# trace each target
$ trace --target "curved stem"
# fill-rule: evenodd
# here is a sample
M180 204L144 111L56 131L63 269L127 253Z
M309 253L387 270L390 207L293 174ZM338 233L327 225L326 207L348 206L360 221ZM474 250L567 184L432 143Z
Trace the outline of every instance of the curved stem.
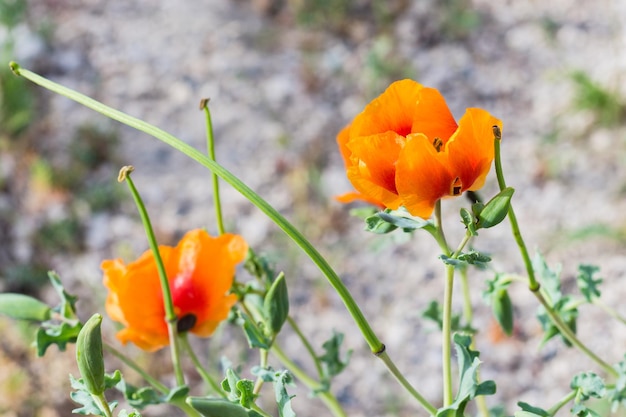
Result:
M606 372L614 377L618 377L619 373L614 368L599 357L588 348L585 344L581 342L567 324L564 323L559 315L554 310L540 291L535 291L533 293L541 304L561 334L574 346L595 362Z
M429 414L434 416L437 412L437 409L424 398L419 392L415 390L412 386L406 379L389 357L384 351L378 355L379 357L385 364L392 374L403 387L416 399Z
M159 391L163 394L169 393L169 388L154 378L144 370L135 362L109 344L103 343L103 348L116 357L127 366L132 369L136 372L147 382L153 387Z
M251 404L251 409L263 417L273 417L271 416L273 415L269 414L263 410L257 405L254 403Z
M112 119L150 135L179 151L209 169L233 187L264 213L292 239L307 255L317 266L337 292L357 325L370 349L374 353L380 351L384 346L372 329L365 317L350 293L337 274L323 257L301 233L274 208L234 175L210 158L174 136L150 124L107 106L97 101L66 87L62 86L21 67L16 62L11 62L10 66L13 72L49 90L73 100Z
M195 353L189 341L187 332L186 332L179 335L179 338L183 347L189 356L197 371L205 382L210 386L216 393L225 398L226 396L221 387L217 382L206 370L201 364L199 359Z
M512 203L508 210L508 216L515 239L517 243L525 265L528 278L528 285L530 290L535 296L544 308L554 324L568 341L591 359L610 375L619 376L616 370L600 358L578 339L575 334L562 320L545 298L540 290L540 285L535 276L533 266L524 241L514 212ZM502 169L500 151L501 134L498 127L494 126L495 167L499 186L501 191L507 187Z
M120 172L120 181L125 179L137 206L145 230L149 245L155 260L160 280L165 310L165 320L167 324L171 350L171 356L177 384L180 386L185 384L184 376L180 362L180 358L177 334L177 317L174 309L171 292L168 279L151 223L147 211L130 175L132 171L132 167L124 167Z
M213 129L211 114L208 105L209 99L203 99L200 104L201 108L204 110L206 119L206 125L207 147L208 154L212 161L216 161L215 147ZM225 233L219 188L219 180L217 174L211 173L214 199L214 205L216 217L218 231L220 235Z
M546 410L550 416L555 416L558 411L565 405L569 402L576 397L578 390L576 389L577 390L573 390L565 396L556 404L552 407L550 409Z

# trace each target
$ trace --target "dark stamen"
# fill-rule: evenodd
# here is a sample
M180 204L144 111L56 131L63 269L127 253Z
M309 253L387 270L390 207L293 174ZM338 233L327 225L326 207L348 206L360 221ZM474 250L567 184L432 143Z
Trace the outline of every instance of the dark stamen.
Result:
M433 145L437 151L438 152L440 152L443 145L443 141L438 137L435 137L433 141Z
M177 323L177 331L180 333L186 332L190 330L195 326L197 319L195 315L193 314L187 314L179 319Z

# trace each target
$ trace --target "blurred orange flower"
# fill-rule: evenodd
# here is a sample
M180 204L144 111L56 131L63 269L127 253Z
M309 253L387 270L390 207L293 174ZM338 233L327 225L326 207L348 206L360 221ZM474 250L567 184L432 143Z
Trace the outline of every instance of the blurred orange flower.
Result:
M233 294L227 294L233 283L236 265L245 258L248 248L243 238L237 235L227 234L215 238L210 236L203 230L194 230L187 233L176 247L159 246L159 251L162 258L169 282L180 331L189 331L201 337L210 336L222 320L226 319L232 306L236 303L237 297ZM165 319L165 310L156 261L151 252L147 251L135 261L125 265L120 259L103 261L101 267L104 273L103 283L109 290L106 302L106 311L111 318L125 327L116 334L121 343L132 342L142 349L151 351L159 349L169 344L168 331Z
M384 93L370 103L336 138L345 163L348 178L357 191L337 197L340 202L348 202L360 199L384 207L396 209L403 205L411 214L427 219L431 216L437 201L442 198L457 196L468 190L476 191L483 186L494 157L493 134L492 126L496 125L502 128L502 122L478 107L468 109L457 125L442 95L435 89L425 87L413 80L403 80L392 83Z

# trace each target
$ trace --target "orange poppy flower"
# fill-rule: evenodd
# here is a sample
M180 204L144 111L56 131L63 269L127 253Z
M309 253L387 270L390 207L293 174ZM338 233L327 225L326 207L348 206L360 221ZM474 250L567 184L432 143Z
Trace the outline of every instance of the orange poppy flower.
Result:
M179 329L204 337L210 336L222 320L226 319L237 298L235 294L227 294L233 283L236 265L245 258L248 248L243 238L237 235L227 234L214 238L203 230L194 230L187 233L176 247L159 246L159 250L170 285L175 312L179 320ZM135 261L125 265L120 259L103 261L101 267L104 273L103 283L109 290L106 302L106 311L111 318L125 327L117 333L117 338L123 343L132 342L144 350L157 350L169 344L164 304L156 262L151 252L147 251Z
M411 214L427 219L431 216L437 201L442 198L457 196L468 190L474 191L482 187L494 157L493 136L492 126L496 125L502 128L502 123L483 109L469 108L457 125L442 95L435 89L425 87L413 80L403 80L392 83L384 93L370 103L351 123L339 133L337 140L346 166L347 176L357 191L338 197L339 201L346 202L361 199L387 208L396 209L403 205Z

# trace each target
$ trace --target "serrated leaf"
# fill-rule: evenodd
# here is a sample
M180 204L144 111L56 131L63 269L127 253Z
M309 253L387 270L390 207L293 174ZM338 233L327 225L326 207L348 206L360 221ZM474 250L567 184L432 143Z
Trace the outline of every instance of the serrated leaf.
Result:
M462 222L465 226L468 231L471 235L472 236L476 236L478 235L476 231L476 222L475 218L470 211L465 208L460 209L460 214Z
M554 304L558 302L563 295L561 291L560 275L562 266L558 265L553 269L549 268L545 260L541 254L537 252L532 262L533 269L538 279L541 281L542 289L547 296L550 304Z
M60 351L65 351L67 343L75 343L82 326L80 322L76 321L73 325L67 322L58 323L44 322L37 332L35 338L35 344L38 356L43 356L49 346L56 345Z
M295 417L296 415L292 408L291 401L295 396L287 394L287 385L293 385L291 374L286 370L276 374L274 380L275 397L278 406L279 416L282 417Z
M421 312L421 317L428 319L436 323L439 329L442 330L443 326L443 310L441 305L435 300L434 300L429 303L428 307ZM451 319L451 330L454 332L460 332L468 334L472 334L476 333L476 329L472 328L469 324L461 324L461 316L457 313L453 313Z
M611 408L612 412L616 412L620 405L626 405L626 359L613 366L616 371L617 371L618 375L616 379L615 384L613 389L609 390L608 394L611 404Z
M563 322L575 333L577 329L578 305L570 296L560 297L558 302L554 305L552 307L556 314L558 314ZM544 331L544 337L542 338L541 345L544 344L555 336L560 334L560 332L551 319L543 307L539 307L537 316ZM572 344L564 337L562 337L563 342L569 347Z
M477 396L482 395L491 395L495 393L496 387L493 381L478 382L478 369L481 362L479 359L479 352L470 349L471 337L465 335L455 334L453 338L457 355L458 366L460 374L459 386L456 397L453 403L449 406L438 410L436 417L463 417L468 402Z
M589 408L585 405L581 403L575 403L571 410L571 414L577 417L601 417L598 413L593 410Z
M71 399L82 406L71 411L76 414L91 415L104 416L104 413L97 404L87 388L82 378L76 379L71 375L69 375L71 387L76 391L71 392L70 395ZM105 374L104 383L106 389L114 387L121 379L121 374L118 370L111 374ZM110 410L112 410L117 406L118 402L116 401L108 402Z
M603 283L603 279L599 278L597 279L593 276L599 271L599 267L592 265L579 265L578 269L579 273L577 277L577 283L580 290L582 294L588 302L592 302L594 298L599 298L601 294L599 288L599 284Z
M125 398L131 406L142 409L149 405L158 404L163 402L157 392L151 387L137 387L128 383L123 379L114 387L123 394Z
M49 271L48 276L50 280L53 287L61 299L60 305L54 309L65 318L72 319L76 319L76 310L75 306L77 299L79 298L66 292L64 286L62 285L60 277L53 271Z
M514 193L514 188L508 187L501 191L488 202L483 207L478 216L478 220L477 229L484 228L490 228L495 226L502 222L506 218L510 205L510 201Z
M578 390L578 399L581 401L585 401L592 397L597 398L603 398L607 392L604 382L598 375L592 372L583 372L575 375L571 382L570 387Z
M5 315L13 319L18 320L37 321L42 322L50 319L51 311L52 309L46 304L35 298L23 294L11 293L2 293L0 296L0 315Z
M333 377L340 374L348 365L348 363L352 354L352 350L348 350L342 359L341 350L341 345L343 342L343 333L339 333L333 330L333 334L330 339L329 339L321 345L324 349L324 354L318 357L319 361L321 362L324 375L322 379L324 383L324 387L327 391L330 387L330 382Z

